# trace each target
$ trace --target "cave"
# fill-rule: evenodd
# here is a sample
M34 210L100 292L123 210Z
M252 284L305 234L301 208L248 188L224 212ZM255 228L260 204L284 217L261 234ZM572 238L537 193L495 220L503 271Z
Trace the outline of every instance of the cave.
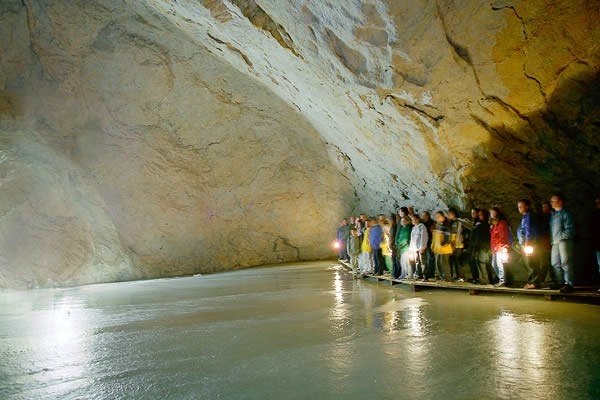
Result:
M600 107L600 25L598 1L491 1L372 0L341 5L335 0L284 2L272 0L148 0L115 2L111 0L5 0L0 3L0 169L0 288L56 287L199 274L267 264L331 258L329 243L341 218L351 214L389 212L404 204L423 210L499 205L516 221L516 200L527 197L537 206L557 191L566 194L568 208L575 212L579 228L581 277L592 269L586 222L600 189Z

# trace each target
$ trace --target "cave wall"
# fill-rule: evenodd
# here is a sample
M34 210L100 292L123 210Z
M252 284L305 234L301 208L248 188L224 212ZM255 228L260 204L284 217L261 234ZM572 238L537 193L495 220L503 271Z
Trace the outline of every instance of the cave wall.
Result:
M328 257L328 243L340 216L352 212L386 212L400 205L414 204L420 209L500 205L510 211L521 196L540 202L557 189L566 193L573 208L590 208L592 195L599 192L598 129L599 1L541 1L353 1L342 4L333 0L286 2L271 0L160 0L126 1L6 0L0 8L0 76L0 287L29 287L79 284L198 273L277 262Z

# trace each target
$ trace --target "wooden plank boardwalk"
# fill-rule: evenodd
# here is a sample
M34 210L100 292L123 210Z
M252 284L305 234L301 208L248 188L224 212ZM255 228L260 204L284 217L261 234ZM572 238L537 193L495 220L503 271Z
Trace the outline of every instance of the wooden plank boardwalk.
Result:
M394 286L402 286L416 292L427 290L453 290L464 291L471 295L485 294L488 295L511 295L534 296L540 296L549 301L557 300L578 302L594 304L600 304L600 294L595 287L575 287L576 291L569 293L562 293L558 290L540 289L528 289L509 287L496 287L492 285L452 282L441 282L429 281L425 282L417 280L406 280L394 279L389 275L376 276L374 275L368 275L363 279L380 284ZM347 273L352 274L350 264L344 262L340 262Z

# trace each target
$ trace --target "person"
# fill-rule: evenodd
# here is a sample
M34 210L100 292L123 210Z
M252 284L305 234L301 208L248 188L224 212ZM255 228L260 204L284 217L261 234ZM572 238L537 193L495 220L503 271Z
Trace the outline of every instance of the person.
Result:
M441 281L447 281L451 279L451 274L449 260L453 251L450 239L450 223L442 211L437 211L435 214L435 218L437 222L432 233L432 241L431 248L435 258L435 266L438 275Z
M551 204L554 211L551 216L550 221L551 247L551 264L554 274L555 284L561 285L560 290L561 293L568 293L574 291L573 283L574 279L573 252L574 246L575 228L572 214L564 208L565 202L565 197L560 194L556 194L551 197Z
M395 278L405 279L409 277L410 263L410 258L409 249L412 226L410 220L408 216L404 216L400 220L401 225L398 230L395 242L396 247L400 256L400 271L396 271Z
M393 268L392 257L391 242L394 240L391 240L390 235L391 229L391 225L387 219L382 224L383 233L384 237L381 243L382 256L384 261L384 267L385 273L391 273Z
M355 221L355 228L357 231L357 233L362 244L362 240L365 227L364 226L361 220L357 218Z
M552 209L549 201L542 202L542 212L539 219L538 246L538 259L540 264L538 280L544 288L550 285L546 283L548 275L553 276L553 272L550 267L550 254L551 250L550 229L550 220ZM552 282L557 281L553 278L551 278Z
M491 207L490 212L491 227L490 230L490 246L492 254L492 267L499 281L494 286L501 287L506 286L505 281L505 274L504 265L508 260L508 253L511 243L508 223L498 207Z
M347 241L350 235L350 228L348 224L348 219L344 218L341 223L337 231L336 237L338 245L338 253L340 261L348 261L348 256L346 248Z
M384 261L382 253L381 244L383 237L383 230L381 225L380 225L375 217L371 217L370 222L369 243L371 250L371 257L375 275L382 275L384 267Z
M479 218L479 208L473 208L471 211L471 218L469 222L471 231L469 237L468 253L469 259L469 264L471 272L471 278L470 282L476 284L480 283L479 262L478 257L479 253L479 249L481 246L481 233L479 232L482 222Z
M356 224L355 223L358 218L354 216L350 216L349 219L349 226L350 230L356 226Z
M600 196L595 197L595 207L591 219L591 230L593 245L595 252L598 269L598 278L600 278ZM598 291L600 292L600 288Z
M361 243L364 238L364 233L367 228L368 224L368 218L365 213L360 213L358 219L358 221L355 221L355 224L360 224L361 229L359 231L359 235L361 238Z
M426 226L422 223L421 218L418 214L413 214L412 219L413 229L412 227L409 249L414 259L414 266L409 273L409 276L415 279L423 279L424 275L424 266L423 261L429 238L428 232Z
M538 226L536 218L530 209L531 203L526 199L522 199L517 202L517 208L522 217L520 224L517 230L518 248L521 254L522 260L528 275L527 282L523 288L530 289L540 288L541 284L539 276L539 268L540 269L538 257L538 246L537 242L538 238Z
M398 209L398 214L400 217L401 218L408 216L408 208L403 206L404 207L400 207L399 211Z
M498 282L491 266L491 249L490 244L491 240L490 235L489 214L487 210L482 208L478 210L478 217L471 232L470 243L470 261L472 276L471 282L475 284L479 284L485 269L488 284L494 284Z
M473 251L471 247L472 237L473 231L475 227L479 222L479 208L472 208L470 212L470 218L462 220L464 226L466 230L464 237L465 246L463 250L463 254L466 254L468 263L471 271L471 278L468 282L475 283L479 283L479 278L475 279L475 275L479 272L478 266L478 262L472 260L473 255ZM476 273L473 266L477 266L477 271Z
M356 277L359 275L358 262L358 258L361 252L361 247L360 238L358 234L358 231L356 227L353 227L350 232L351 234L349 240L348 238L347 250L350 257L350 264L354 277Z
M450 208L447 212L448 219L450 224L451 234L451 243L453 251L450 257L450 267L452 274L452 279L459 282L464 282L464 278L460 271L460 260L464 247L464 230L463 224L458 217L458 211L454 208Z
M431 248L432 246L433 231L435 226L435 224L431 217L430 213L428 211L424 211L421 215L422 222L425 226L427 230L428 235L428 239L427 246L425 253L425 260L423 274L423 281L427 281L430 277L431 278L435 277L435 258Z
M480 208L474 207L476 208L472 208L470 213L471 215L471 223L474 225L481 220L479 220L479 214Z
M367 222L364 229L361 241L361 252L358 261L359 265L359 269L361 276L373 273L373 266L371 256L371 248L369 242L370 231L369 222Z
M397 250L395 244L395 240L399 226L399 221L400 219L397 213L392 213L389 219L391 223L390 231L389 235L390 239L390 247L392 254L391 258L392 260L392 276L394 269L400 271L400 258Z

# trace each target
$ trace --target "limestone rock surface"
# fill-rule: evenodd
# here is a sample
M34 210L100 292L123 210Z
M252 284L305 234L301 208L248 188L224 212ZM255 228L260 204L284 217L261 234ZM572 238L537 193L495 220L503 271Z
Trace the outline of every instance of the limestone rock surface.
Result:
M386 1L166 0L7 0L0 2L0 172L0 287L58 286L200 273L277 262L328 257L329 244L340 216L353 212L388 212L399 205L414 204L420 209L500 205L509 208L522 196L539 202L558 189L568 194L574 207L584 207L600 189L599 130L600 6L598 1L575 0L494 2L437 0Z

